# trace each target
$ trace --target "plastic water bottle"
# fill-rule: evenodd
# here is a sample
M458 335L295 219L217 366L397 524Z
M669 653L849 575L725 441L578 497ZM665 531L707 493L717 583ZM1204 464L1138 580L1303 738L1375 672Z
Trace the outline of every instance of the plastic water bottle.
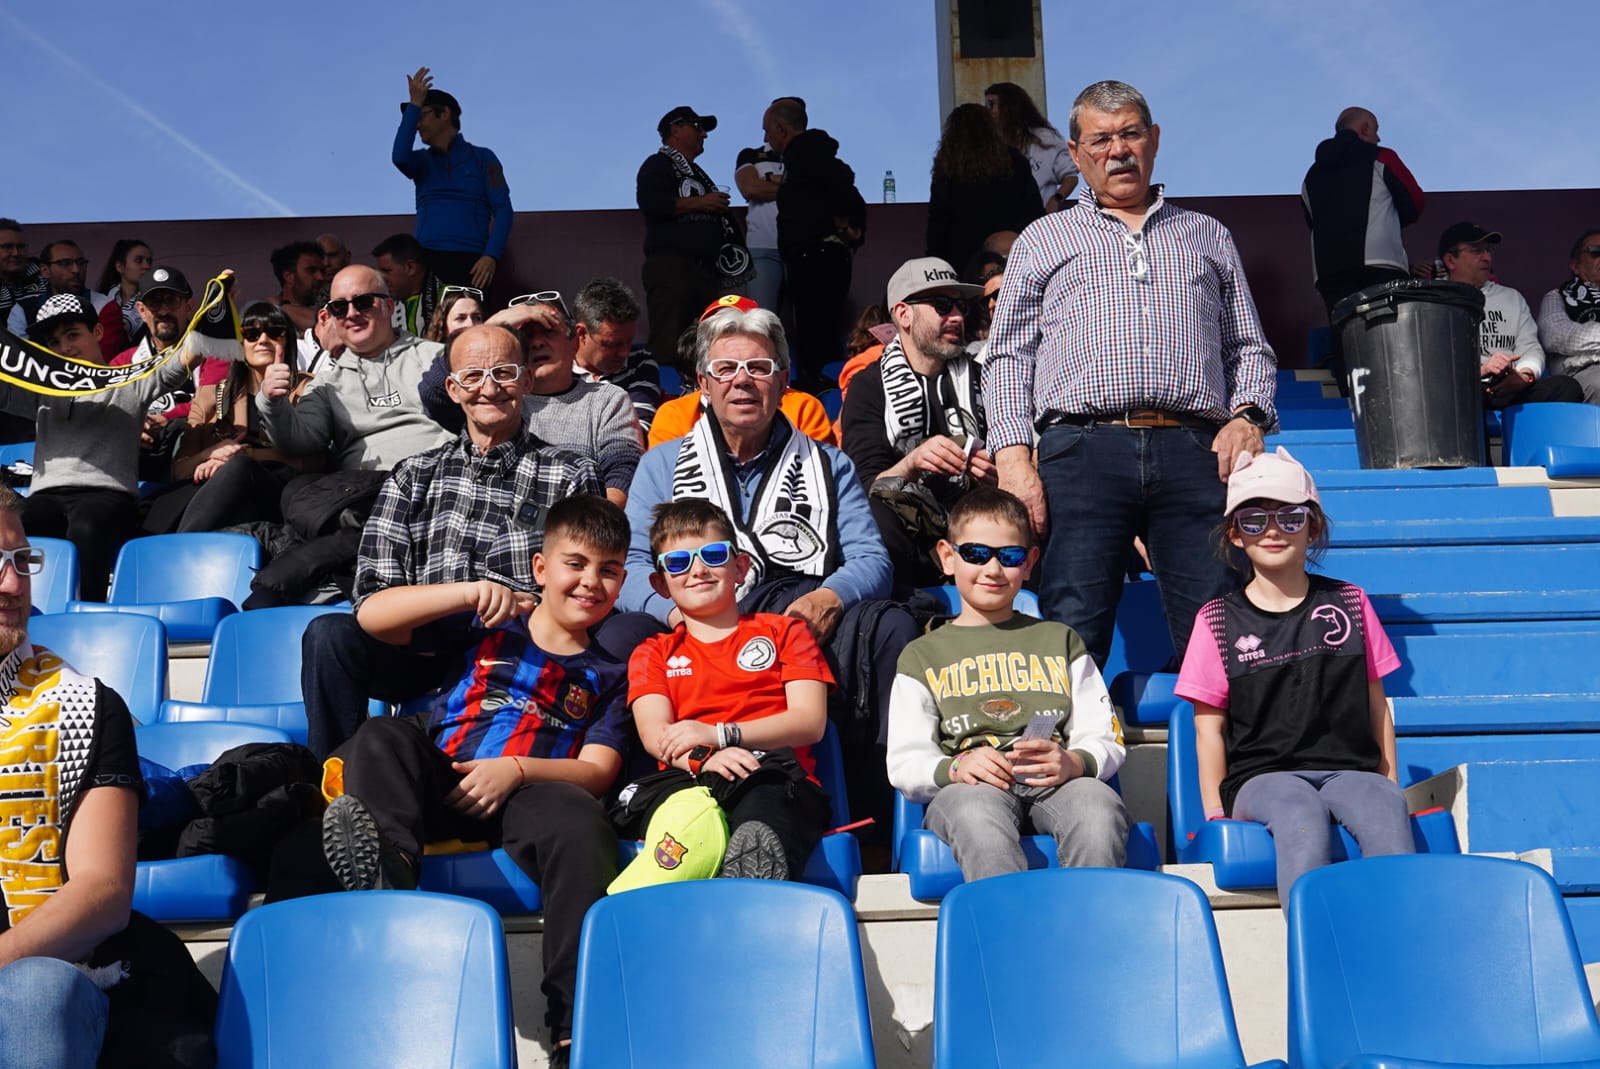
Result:
M883 180L883 203L891 204L896 202L896 184L892 170L887 170Z

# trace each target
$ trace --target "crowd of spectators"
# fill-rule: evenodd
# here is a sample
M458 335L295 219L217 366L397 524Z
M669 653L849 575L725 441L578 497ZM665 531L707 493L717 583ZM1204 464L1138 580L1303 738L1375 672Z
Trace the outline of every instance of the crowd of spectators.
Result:
M1055 699L1059 734L961 764L965 749L994 753L991 734L950 734L941 692L915 697L920 737L900 736L903 780L917 790L1000 781L1059 828L1095 826L1093 848L1062 851L1086 865L1121 859L1127 816L1104 783L1121 759L1121 737L1100 680L1131 546L1138 537L1159 580L1174 648L1186 649L1198 610L1236 585L1208 547L1237 457L1260 452L1274 424L1275 367L1231 233L1216 220L1169 202L1153 176L1161 132L1143 95L1123 82L1096 82L1075 99L1064 138L1019 87L1003 82L949 114L935 160L925 249L911 249L850 334L841 319L866 215L852 172L798 97L778 97L762 114L763 145L741 152L732 182L750 206L746 231L722 188L695 162L719 120L685 105L666 112L638 176L649 345L636 341L641 301L616 277L595 277L570 297L547 289L496 302L493 286L513 222L508 184L495 154L461 138L461 105L422 69L410 76L392 161L417 187L417 228L381 240L360 263L333 233L291 242L270 254L276 294L242 305L240 360L203 362L192 350L118 389L58 398L0 386L9 439L36 441L29 497L0 507L0 536L17 513L29 534L68 537L81 548L83 597L101 599L119 544L139 533L239 529L261 538L269 561L254 583L254 605L351 599L355 612L317 617L306 633L303 683L314 754L349 754L366 803L339 806L327 861L344 887L388 885L367 840L392 827L415 865L420 825L389 818L396 784L374 771L415 752L469 755L426 771L427 806L487 820L534 780L576 782L588 820L633 751L689 773L743 778L763 765L744 751L794 747L804 781L824 709L840 735L854 808L889 827L888 712L904 648L938 615L916 593L953 575L969 604L961 626L1010 627L1010 595L1037 561L1044 614L1063 630L1029 632L1070 652L1072 692ZM21 223L0 218L0 319L13 334L87 364L152 361L179 341L195 310L195 287L136 237L118 241L93 290L81 247L59 238L30 251ZM1570 280L1545 295L1537 310L1491 275L1498 233L1466 221L1442 229L1437 274L1484 291L1481 363L1488 404L1600 400L1600 230L1583 231L1570 248ZM1377 148L1377 118L1353 107L1319 149L1302 194L1315 243L1316 285L1330 308L1356 288L1427 271L1407 264L1399 231L1421 217L1424 194L1391 150ZM521 699L493 705L457 678L506 626L529 628L504 664L538 659L537 677L587 680L532 720L597 720L536 752L479 729L550 697L508 677L496 684ZM784 802L742 803L729 853L741 875L795 872L824 829L820 803L792 823ZM607 869L550 894L546 955L553 1041L568 1039L576 919L611 876ZM760 682L763 710L748 719L703 710L697 657L732 696L742 673L805 666ZM362 730L369 698L397 702L441 693L419 730L389 738ZM931 811L952 838L979 850L985 830L951 809L975 794L957 790ZM1020 732L1020 708L982 702L984 732ZM998 531L1006 545L952 540L950 509L970 531ZM912 658L959 661L955 640L915 648ZM547 821L530 793L514 812L519 830ZM1073 698L1096 709L1092 737L1071 727ZM624 731L618 685L649 715ZM976 688L996 701L1004 688L992 669ZM973 867L984 874L1013 864L1008 850ZM814 395L839 390L837 423ZM1084 779L1049 806L1041 794ZM529 859L547 888L562 878ZM1006 580L983 584L991 558ZM957 504L980 487L982 507Z

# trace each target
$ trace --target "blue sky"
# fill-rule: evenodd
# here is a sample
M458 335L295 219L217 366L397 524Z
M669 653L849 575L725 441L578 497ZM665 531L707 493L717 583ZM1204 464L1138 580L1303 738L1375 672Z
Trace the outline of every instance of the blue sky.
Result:
M33 222L409 212L412 188L387 162L406 73L425 63L462 102L465 136L498 151L519 210L632 207L636 166L658 144L653 125L668 108L685 102L722 120L700 163L728 184L738 148L759 142L762 106L777 94L805 96L814 123L837 137L867 199L877 201L884 169L895 170L901 202L923 200L939 126L932 0L603 0L564 4L488 1L452 6L405 3L341 6L290 0L261 4L64 5L0 0L0 80L8 154L0 213ZM1164 131L1157 175L1174 195L1292 193L1339 108L1357 102L1379 113L1383 136L1429 190L1576 187L1600 185L1600 129L1594 75L1600 5L1589 0L1511 4L1475 0L1418 4L1366 0L1326 5L1250 0L1086 4L1043 0L1049 113L1063 130L1072 95L1093 79L1120 77L1144 90Z

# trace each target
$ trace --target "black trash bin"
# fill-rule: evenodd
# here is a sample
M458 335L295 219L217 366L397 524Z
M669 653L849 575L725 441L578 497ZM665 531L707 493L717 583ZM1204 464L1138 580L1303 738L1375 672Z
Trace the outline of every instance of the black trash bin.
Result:
M1456 468L1484 465L1483 390L1479 374L1479 326L1484 314L1484 297L1478 288L1457 282L1405 279L1366 288L1340 301L1333 310L1332 327L1339 337L1349 375L1358 451L1362 468Z

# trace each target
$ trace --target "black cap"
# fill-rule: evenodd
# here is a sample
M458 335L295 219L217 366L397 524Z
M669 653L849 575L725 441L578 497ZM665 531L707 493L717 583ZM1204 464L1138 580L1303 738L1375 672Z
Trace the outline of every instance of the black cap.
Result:
M461 114L461 108L456 98L450 93L437 89L430 89L426 92L424 100L419 106L423 108L432 108L441 107L450 109L458 122ZM399 106L402 114L409 105L410 101L402 101Z
M74 294L68 293L59 293L49 297L41 306L30 332L36 339L47 337L49 332L68 322L79 322L91 328L98 323L98 315L90 302Z
M1488 231L1474 222L1458 222L1446 228L1439 238L1438 255L1441 258L1448 252L1460 245L1474 243L1499 244L1503 236L1498 232Z
M670 129L674 124L682 122L699 122L703 131L708 132L715 130L718 120L714 115L699 115L689 106L678 106L664 115L657 125L658 133L663 139L667 138Z
M145 275L137 294L137 299L143 301L149 294L162 290L172 291L186 297L193 296L192 290L184 274L175 267L155 266Z

